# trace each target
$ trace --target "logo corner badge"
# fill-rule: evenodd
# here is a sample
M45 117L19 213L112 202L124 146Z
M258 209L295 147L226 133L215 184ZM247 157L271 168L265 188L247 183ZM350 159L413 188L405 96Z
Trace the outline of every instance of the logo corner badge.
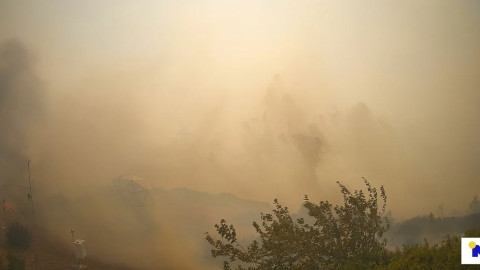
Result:
M462 238L461 241L461 263L464 264L480 264L480 238Z

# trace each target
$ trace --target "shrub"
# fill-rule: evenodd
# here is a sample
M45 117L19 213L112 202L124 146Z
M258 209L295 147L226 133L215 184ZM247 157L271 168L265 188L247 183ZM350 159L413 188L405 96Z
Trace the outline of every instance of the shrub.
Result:
M364 179L367 191L357 190L351 192L343 185L338 182L345 204L335 206L327 201L322 201L318 204L311 202L306 195L304 205L313 222L308 222L302 218L295 220L287 209L274 200L274 208L271 214L261 214L262 223L252 222L259 237L247 246L242 246L238 241L235 228L223 219L214 227L223 240L216 240L207 233L206 239L212 247L211 251L213 257L226 257L224 264L224 270L232 269L230 264L237 264L236 269L300 269L304 270L324 268L331 269L373 269L387 263L389 255L385 248L386 243L383 239L383 233L389 229L389 220L385 217L386 197L384 188L380 187L380 194ZM381 198L381 205L378 204L378 194Z
M6 232L6 237L7 245L12 248L24 250L28 249L30 245L31 240L31 236L27 228L17 222L16 222L9 225Z
M2 258L0 256L0 270L6 270L5 266L4 266Z
M14 253L9 253L7 254L8 264L8 270L25 270L26 268L25 263L25 259L22 255L12 254Z

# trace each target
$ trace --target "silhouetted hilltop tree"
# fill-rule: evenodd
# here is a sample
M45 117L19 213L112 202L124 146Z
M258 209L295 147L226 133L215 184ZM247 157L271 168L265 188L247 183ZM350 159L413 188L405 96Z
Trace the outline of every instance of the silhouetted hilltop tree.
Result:
M480 202L477 195L475 195L470 203L468 208L467 213L468 214L480 213Z

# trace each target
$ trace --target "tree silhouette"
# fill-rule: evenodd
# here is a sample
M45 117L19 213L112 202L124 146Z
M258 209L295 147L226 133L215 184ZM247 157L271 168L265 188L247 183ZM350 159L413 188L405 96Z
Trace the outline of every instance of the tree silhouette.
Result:
M377 190L364 178L367 192L356 190L352 193L345 186L338 182L343 198L343 205L333 205L327 201L321 201L317 204L312 202L305 196L304 206L312 222L308 222L303 218L293 219L287 207L282 206L275 198L272 213L266 214L261 213L261 225L253 221L253 225L259 237L244 247L238 240L234 225L229 225L223 219L214 227L223 240L216 240L207 233L206 239L212 247L212 257L226 257L224 264L224 270L231 269L231 264L236 264L236 269L307 269L332 268L371 268L383 263L384 258L388 255L385 249L386 242L382 238L384 232L388 230L390 224L388 219L385 215L386 197L383 185L380 189L380 196L383 203L379 209Z

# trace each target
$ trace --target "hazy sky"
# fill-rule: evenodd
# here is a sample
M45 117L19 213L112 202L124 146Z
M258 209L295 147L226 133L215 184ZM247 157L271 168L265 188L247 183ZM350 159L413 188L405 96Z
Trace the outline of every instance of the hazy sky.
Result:
M270 201L277 196L291 203L300 202L304 193L315 193L319 199L336 197L335 181L340 180L354 187L360 187L362 175L376 185L385 185L393 213L405 217L432 211L443 202L446 209L464 210L474 194L479 194L480 154L480 1L134 1L2 1L0 5L0 42L15 39L28 49L47 101L45 120L31 132L28 147L22 149L37 168L39 181L57 183L54 188L70 190L107 182L119 174L133 172L166 188L182 186L210 192L231 192L245 198Z

